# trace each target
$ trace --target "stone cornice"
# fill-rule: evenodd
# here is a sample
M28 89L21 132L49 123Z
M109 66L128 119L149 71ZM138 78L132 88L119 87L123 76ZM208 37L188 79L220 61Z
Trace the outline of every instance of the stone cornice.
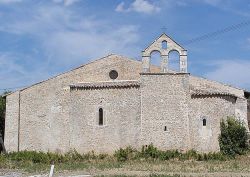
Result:
M120 80L118 81L113 81L95 82L87 82L83 83L71 84L70 87L72 89L77 89L75 90L82 89L97 89L114 88L136 88L140 87L140 82L136 80Z
M191 95L194 96L230 96L236 98L237 98L237 96L228 92L217 91L213 90L191 90Z
M164 73L154 73L146 72L144 73L140 73L140 75L190 75L190 73L183 73L179 72L175 73L174 72Z

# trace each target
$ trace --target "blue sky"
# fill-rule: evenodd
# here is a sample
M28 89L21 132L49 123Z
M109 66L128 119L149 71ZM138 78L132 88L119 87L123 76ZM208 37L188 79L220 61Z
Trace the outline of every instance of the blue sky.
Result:
M166 27L165 32L188 50L188 69L191 74L215 80L250 90L250 25L216 36L189 44L185 42L197 37L246 21L250 21L250 0L244 0L163 0L0 0L0 88L9 88L29 85L66 71L79 65L111 53L119 54L141 60L141 51L163 32L162 28Z

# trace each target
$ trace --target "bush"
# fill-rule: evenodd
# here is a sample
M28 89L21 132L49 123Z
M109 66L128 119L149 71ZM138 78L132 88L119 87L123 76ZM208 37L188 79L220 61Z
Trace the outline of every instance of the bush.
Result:
M54 164L68 163L69 164L78 164L83 162L92 161L103 161L103 162L111 160L115 157L117 161L122 162L132 160L155 160L164 161L172 159L181 160L196 160L200 161L213 160L225 160L228 158L224 154L220 153L216 153L200 154L193 150L188 151L184 153L181 153L177 150L165 150L167 151L160 150L152 144L142 147L141 151L135 149L131 147L121 148L115 152L114 156L111 156L107 154L95 154L93 151L86 154L80 154L76 151L71 151L65 154L53 153L49 152L45 153L46 152L27 151L13 152L6 154L0 154L0 168L5 165L9 162L17 162L21 164L26 164L24 163L33 164L31 163L38 164L44 164L48 165L53 163Z
M248 138L247 131L242 122L239 121L232 117L228 117L227 121L223 120L221 121L220 125L221 133L219 137L219 143L221 152L222 152L225 154L233 157L238 154L240 155L245 153L248 148L248 144L247 142Z
M142 146L142 147L141 151L138 151L130 147L128 147L124 149L120 148L119 150L115 152L115 156L118 161L137 160L145 159L149 160L152 159L157 160L161 160L163 161L172 159L185 160L196 160L200 161L215 160L226 160L229 158L220 152L218 153L207 153L209 154L202 153L198 153L194 150L190 150L184 153L181 153L177 150L168 150L164 151L157 149L158 148L152 145L154 144L151 144L147 146Z
M13 152L8 154L8 156L10 159L14 161L18 161L23 162L30 161L34 163L49 163L49 156L45 153L41 152L29 151L22 151L20 152Z
M118 161L125 161L130 159L134 159L137 155L138 157L138 151L129 146L130 147L124 148L126 149L121 148L115 152L114 156L116 157Z
M145 158L150 158L148 157L153 158L157 158L163 153L157 149L157 148L152 145L154 144L149 144L151 145L145 146L142 147L141 156Z
M168 160L172 159L179 158L181 154L180 154L178 150L169 150L165 151L161 151L159 159L162 160Z

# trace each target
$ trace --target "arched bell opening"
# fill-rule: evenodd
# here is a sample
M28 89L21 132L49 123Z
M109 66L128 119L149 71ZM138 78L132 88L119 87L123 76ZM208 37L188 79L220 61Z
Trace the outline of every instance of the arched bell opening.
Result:
M160 52L155 50L156 51L152 51L150 55L150 65L152 65L160 67L161 65L162 60L161 53Z
M179 72L180 72L180 54L177 50L173 50L169 52L168 55L168 67L170 71Z

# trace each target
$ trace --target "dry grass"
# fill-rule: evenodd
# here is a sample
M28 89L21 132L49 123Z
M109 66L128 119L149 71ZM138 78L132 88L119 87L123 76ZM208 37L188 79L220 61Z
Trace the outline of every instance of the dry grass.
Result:
M246 154L247 155L238 156L234 159L224 160L226 161L214 160L201 161L191 160L181 160L175 159L163 161L159 160L151 159L145 159L129 160L124 162L120 162L116 160L113 156L107 156L103 158L89 159L84 159L80 161L72 161L56 163L55 166L55 171L57 174L64 173L68 173L80 171L81 172L94 174L99 175L106 175L110 176L121 175L126 175L131 176L140 175L147 176L151 174L171 174L172 176L175 174L183 176L187 175L190 176L196 176L200 174L234 174L233 176L239 175L242 176L248 176L244 174L250 174L250 153ZM50 163L36 163L29 161L19 161L7 159L8 160L0 160L0 175L2 175L1 172L5 170L12 171L20 170L23 172L30 174L43 174L48 172L50 168Z

